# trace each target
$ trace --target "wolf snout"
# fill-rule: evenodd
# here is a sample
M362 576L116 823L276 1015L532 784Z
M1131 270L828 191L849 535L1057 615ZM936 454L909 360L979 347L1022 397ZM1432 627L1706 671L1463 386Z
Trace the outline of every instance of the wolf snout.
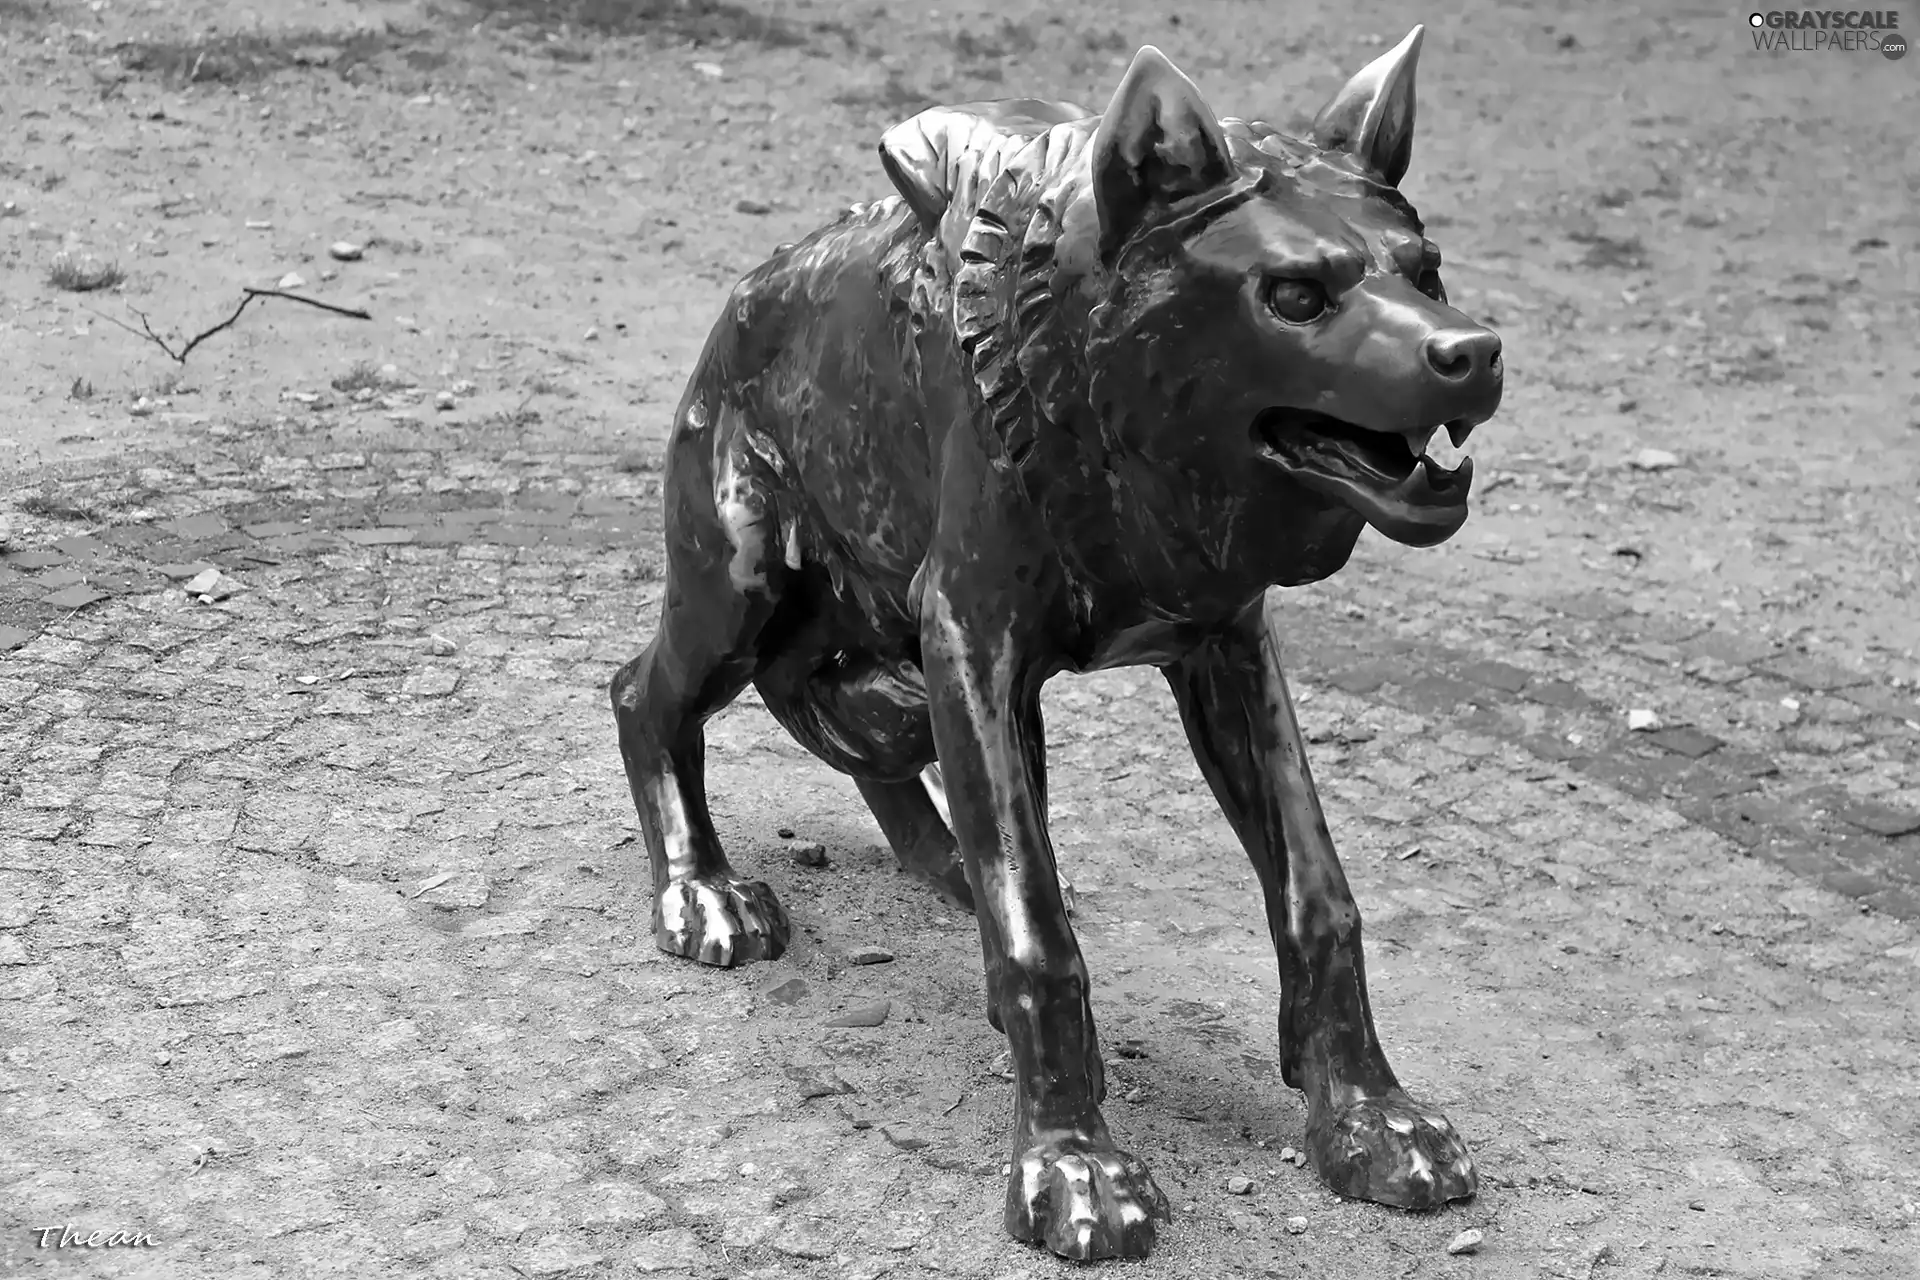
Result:
M1502 375L1502 344L1498 335L1485 329L1453 329L1434 333L1424 341L1424 353L1429 367L1444 381L1454 384L1466 383L1478 379L1497 381Z

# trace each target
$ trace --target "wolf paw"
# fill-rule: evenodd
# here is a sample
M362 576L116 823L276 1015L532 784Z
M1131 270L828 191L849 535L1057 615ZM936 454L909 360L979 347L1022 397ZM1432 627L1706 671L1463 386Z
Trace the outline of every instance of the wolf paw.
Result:
M1146 1256L1154 1246L1158 1225L1171 1219L1167 1201L1142 1162L1128 1154L1070 1131L1044 1135L1020 1155L1012 1168L1005 1213L1006 1228L1015 1239L1044 1243L1054 1254L1077 1261Z
M1445 1117L1397 1090L1385 1096L1358 1100L1324 1117L1310 1117L1307 1136L1309 1159L1316 1172L1334 1191L1346 1196L1410 1210L1431 1210L1451 1201L1471 1198L1477 1191L1478 1175L1466 1145Z
M664 951L723 968L757 960L773 960L785 952L790 936L790 925L785 911L767 884L724 875L669 882L656 897L651 918L656 944Z

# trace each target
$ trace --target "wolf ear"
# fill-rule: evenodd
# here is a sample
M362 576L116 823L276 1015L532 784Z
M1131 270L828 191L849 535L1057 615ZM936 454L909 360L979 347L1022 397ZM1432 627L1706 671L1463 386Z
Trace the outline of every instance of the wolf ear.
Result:
M1132 60L1098 126L1092 145L1093 187L1099 218L1103 256L1119 247L1154 206L1168 204L1226 182L1235 171L1224 132L1195 85L1154 46L1143 46Z
M1415 118L1415 70L1425 28L1417 24L1400 43L1360 71L1321 109L1309 132L1309 139L1323 150L1348 152L1397 187L1410 165Z

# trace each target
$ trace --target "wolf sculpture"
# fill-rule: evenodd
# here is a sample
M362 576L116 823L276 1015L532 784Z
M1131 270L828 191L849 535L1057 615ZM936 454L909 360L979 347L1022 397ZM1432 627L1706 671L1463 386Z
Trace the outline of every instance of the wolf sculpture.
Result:
M854 781L905 871L978 916L988 1019L1011 1044L1015 1100L1006 1229L1073 1259L1146 1254L1169 1213L1164 1194L1110 1133L1089 986L1048 841L1041 687L1052 674L1152 663L1168 678L1200 766L1257 871L1279 963L1282 1077L1306 1096L1306 1152L1319 1175L1340 1193L1415 1209L1473 1195L1477 1173L1450 1122L1403 1091L1381 1050L1368 1006L1359 915L1327 831L1288 690L1268 589L1320 581L1343 566L1366 524L1407 545L1449 538L1467 517L1471 461L1449 471L1427 454L1436 430L1459 442L1501 402L1501 341L1447 304L1438 251L1397 187L1410 165L1419 28L1342 87L1299 140L1257 121L1217 118L1193 84L1153 47L1140 49L1103 114L1034 99L930 110L886 133L880 154L898 192L778 251L731 292L672 421L665 492L667 573L658 631L611 684L620 746L652 862L654 939L664 950L718 966L779 956L790 938L787 916L766 884L740 876L722 853L705 798L703 722L751 684L791 735Z

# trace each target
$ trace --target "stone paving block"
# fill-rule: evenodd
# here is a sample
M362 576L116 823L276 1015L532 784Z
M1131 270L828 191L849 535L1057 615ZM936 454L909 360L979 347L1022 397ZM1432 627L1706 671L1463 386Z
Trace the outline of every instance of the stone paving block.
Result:
M89 820L80 837L82 845L115 848L135 847L150 842L146 832L148 823L141 818L112 814L100 814Z
M260 539L267 539L312 532L311 525L303 521L274 521L244 525L244 532L249 536Z
M275 555L290 558L298 556L326 545L328 539L324 530L297 534L279 535L261 540L261 547Z
M1598 709L1606 705L1599 700L1585 693L1572 683L1558 679L1534 680L1523 689L1522 696L1528 700L1570 711L1585 711Z
M1649 661L1660 665L1679 666L1684 660L1685 656L1682 650L1675 645L1655 642L1626 643L1618 647L1620 651L1630 653Z
M1878 685L1869 684L1838 691L1838 696L1865 710L1898 719L1920 721L1920 700L1912 692Z
M1794 840L1782 840L1755 847L1753 851L1756 855L1784 868L1805 879L1817 882L1827 875L1848 871L1833 855L1807 843Z
M1753 664L1756 669L1807 689L1825 692L1871 683L1870 677L1847 669L1827 659L1801 654L1784 654Z
M1766 640L1729 631L1716 629L1691 638L1681 644L1682 649L1691 656L1712 658L1734 666L1751 666L1777 653L1778 646Z
M51 841L61 836L74 820L69 809L63 806L57 809L37 810L15 808L7 811L4 826L9 835L40 841Z
M412 673L402 682L401 693L417 697L439 697L451 694L458 686L460 678L459 673L443 667L434 667Z
M343 529L337 531L339 536L359 545L367 546L404 544L412 542L416 536L415 529L404 527L379 527L375 528Z
M236 847L283 855L302 853L310 849L322 829L327 816L327 806L318 798L296 794L278 793L251 796L244 807L241 822L234 839Z
M1714 657L1702 655L1687 659L1682 665L1683 673L1710 684L1725 686L1735 684L1751 676L1750 668L1726 662Z
M1429 674L1409 680L1405 680L1404 676L1391 682L1398 686L1400 699L1413 708L1429 714L1449 714L1460 705L1489 697L1484 688L1445 676Z
M210 561L202 559L193 561L164 563L154 566L159 573L170 579L190 579L209 569L218 567Z
M1628 610L1625 603L1618 598L1598 593L1590 592L1558 595L1550 597L1544 602L1547 608L1556 613L1589 621L1604 621L1617 617Z
M101 531L95 535L98 539L112 547L131 552L138 552L163 539L164 535L152 526L141 524L116 525Z
M502 511L499 517L503 523L513 526L528 526L545 528L565 526L573 521L571 510L510 508Z
M52 545L70 557L95 557L109 550L108 544L95 537L88 535L74 535L54 540Z
M1762 778L1779 774L1778 764L1770 757L1760 753L1723 748L1712 755L1713 767L1750 778Z
M1712 799L1688 797L1675 804L1675 810L1690 820L1716 831L1744 847L1756 848L1766 843L1787 840L1818 841L1817 829L1804 810L1782 801L1759 795L1748 795Z
M31 580L32 585L50 591L85 582L88 576L79 570L69 567L60 567L44 570Z
M34 634L16 626L0 625L0 654L19 648L33 639Z
M1680 794L1707 800L1716 800L1758 791L1760 782L1751 776L1735 773L1729 773L1697 763L1680 769L1672 784Z
M1658 730L1645 735L1647 740L1667 751L1693 759L1697 759L1710 753L1725 745L1722 740L1689 726L1679 726L1673 728Z
M1850 824L1883 837L1897 837L1920 831L1920 812L1896 807L1872 801L1847 798L1836 802L1834 809L1835 816Z
M84 585L76 585L43 597L43 603L60 610L75 610L108 598L106 594Z
M63 563L68 559L62 552L44 549L13 552L8 554L5 559L6 566L17 569L36 569Z
M1658 799L1663 797L1667 787L1677 784L1684 772L1684 766L1670 759L1647 757L1616 751L1586 756L1574 765L1581 773L1641 799Z
M1455 669L1455 674L1468 681L1508 693L1517 693L1526 687L1534 678L1533 673L1500 661L1485 660L1466 663Z
M1863 898L1878 892L1882 887L1874 878L1853 870L1843 868L1825 872L1820 878L1820 882L1824 887L1848 897Z
M1882 889L1861 899L1875 911L1906 921L1920 920L1920 895L1903 889Z
M451 526L464 526L471 527L500 521L503 517L503 508L497 505L484 507L454 509L439 514L439 522Z
M210 512L161 522L158 527L184 540L195 541L220 537L229 532L229 526L222 517Z
M1648 642L1676 645L1707 630L1707 624L1672 615L1659 613L1631 612L1620 620L1622 628Z
M624 537L620 532L580 526L549 529L543 545L548 548L560 547L581 549L605 547L618 544Z

